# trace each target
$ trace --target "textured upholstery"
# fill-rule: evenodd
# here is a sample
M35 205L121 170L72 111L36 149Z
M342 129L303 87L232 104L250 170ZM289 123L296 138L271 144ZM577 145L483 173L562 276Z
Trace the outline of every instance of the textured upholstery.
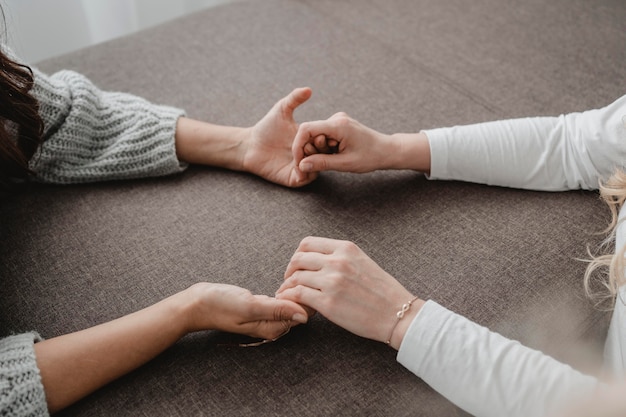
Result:
M412 291L587 372L596 372L607 327L607 315L594 310L583 294L582 279L587 244L596 244L609 216L594 192L539 193L455 182L433 182L414 172L380 172L362 175L327 173L300 191L283 188L246 174L194 166L181 176L77 186L38 186L0 203L0 300L0 334L36 330L45 338L80 329L135 311L203 279L241 285L257 293L273 294L299 241L308 234L352 240ZM103 89L131 92L159 103L185 108L190 116L223 124L252 125L278 99L297 86L312 86L314 98L295 114L298 121L325 118L340 110L386 133L489 120L577 111L606 105L626 92L626 4L621 0L532 0L503 2L498 0L266 0L241 2L214 8L133 35L40 63L37 67L49 73L66 67L84 73ZM154 361L67 409L62 415L171 416L210 415L374 415L451 416L463 413L398 364L391 348L354 336L318 316L276 343L251 349L217 346L240 338L215 332L203 332L186 337Z

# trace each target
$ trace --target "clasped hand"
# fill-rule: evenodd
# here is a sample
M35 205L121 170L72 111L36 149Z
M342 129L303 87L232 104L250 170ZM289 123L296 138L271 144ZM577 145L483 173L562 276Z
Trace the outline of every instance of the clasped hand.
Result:
M390 340L390 345L398 348L408 325L421 306L419 299L400 322L395 313L414 296L381 268L353 243L317 237L307 237L300 243L285 272L285 280L278 290L275 299L263 296L255 296L241 288L216 284L203 284L199 287L189 289L197 296L195 325L189 327L189 331L211 328L271 339L284 332L284 321L290 326L305 322L316 310L336 324L360 336L380 341ZM414 168L402 160L409 146L426 143L424 136L384 135L360 123L343 113L336 113L328 119L297 124L293 116L294 111L311 97L311 89L298 88L276 103L266 115L251 128L243 129L232 159L227 159L225 166L253 173L273 182L292 187L306 184L314 180L320 171L335 170L359 173L392 168ZM212 314L202 305L211 306ZM217 292L222 296L213 297Z
M283 334L286 326L290 327L307 321L307 313L302 306L288 300L280 300L263 295L254 295L246 289L226 284L204 283L198 283L175 295L179 299L181 308L176 310L183 312L183 319L179 322L183 324L182 334L203 330L210 329L242 334L263 339L273 339Z
M312 173L330 170L361 173L393 167L396 155L392 148L398 142L393 140L392 136L383 134L368 127L351 118L346 113L340 112L335 114L326 120L307 122L300 125L292 145L293 158L298 169L299 179L304 182Z
M390 341L391 346L398 350L408 326L424 302L418 299L399 322L397 314L403 305L414 298L412 294L364 253L357 245L351 242L318 237L307 237L302 240L290 261L284 274L285 280L276 292L276 298L260 295L253 295L247 290L232 285L203 283L194 285L187 290L185 305L189 306L186 322L186 333L205 329L215 329L267 339L273 339L284 333L286 325L290 327L307 322L308 318L317 311L334 323L359 336L379 341Z
M412 294L364 253L358 246L351 242L317 237L307 237L301 241L285 272L285 280L276 293L277 299L293 301L318 311L328 319L336 324L357 335L378 341L391 340L390 345L398 350L406 329L421 306L421 300L415 303L415 307L407 311L401 326L396 314L403 305L414 298Z

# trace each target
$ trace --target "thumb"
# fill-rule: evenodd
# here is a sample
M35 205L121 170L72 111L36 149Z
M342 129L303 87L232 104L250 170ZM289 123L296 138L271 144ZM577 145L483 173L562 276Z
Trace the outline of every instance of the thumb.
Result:
M312 94L312 90L307 87L293 89L291 93L282 99L280 101L281 110L284 115L289 118L293 118L293 113L296 109L299 106L305 102L310 98Z
M311 172L318 172L331 170L342 171L346 171L345 165L346 161L344 155L340 154L314 154L302 159L298 167L301 171L306 173Z
M300 305L294 302L287 300L274 298L264 296L266 297L258 297L258 310L256 311L258 320L279 321L292 321L303 324L307 322L308 316L306 310Z

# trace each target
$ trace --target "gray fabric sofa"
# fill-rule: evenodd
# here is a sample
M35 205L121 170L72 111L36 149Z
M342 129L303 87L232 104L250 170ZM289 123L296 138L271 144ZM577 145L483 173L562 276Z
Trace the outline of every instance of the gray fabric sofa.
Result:
M285 189L250 175L193 166L183 174L164 178L73 186L37 186L0 203L0 300L0 333L38 330L46 338L91 326L147 306L200 280L227 282L270 296L277 289L288 261L303 236L315 235L352 240L415 294L432 299L477 322L587 372L598 372L608 320L585 299L582 282L587 245L596 246L608 219L607 211L594 192L539 193L456 182L434 182L415 172L379 172L362 175L324 173L315 183L298 190ZM223 124L251 125L294 86L311 86L315 96L295 114L298 121L325 118L341 110L374 128L389 133L515 117L552 115L604 106L626 92L626 4L621 0L475 0L256 0L220 6L132 35L37 64L46 73L66 68L84 73L103 89L131 92L157 102L185 108L190 116ZM62 416L338 415L452 416L465 414L396 362L395 350L350 334L318 315L277 342L252 349L219 346L242 338L212 331L189 335L152 362L62 412Z

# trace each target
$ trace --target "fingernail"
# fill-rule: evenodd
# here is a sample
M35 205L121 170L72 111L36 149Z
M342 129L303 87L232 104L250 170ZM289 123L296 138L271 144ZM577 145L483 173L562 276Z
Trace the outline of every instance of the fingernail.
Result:
M297 313L292 316L292 321L294 321L303 324L307 322L307 317L304 315L300 313Z
M305 171L303 172L308 172L312 170L312 164L310 163L304 162L300 164L300 170Z

